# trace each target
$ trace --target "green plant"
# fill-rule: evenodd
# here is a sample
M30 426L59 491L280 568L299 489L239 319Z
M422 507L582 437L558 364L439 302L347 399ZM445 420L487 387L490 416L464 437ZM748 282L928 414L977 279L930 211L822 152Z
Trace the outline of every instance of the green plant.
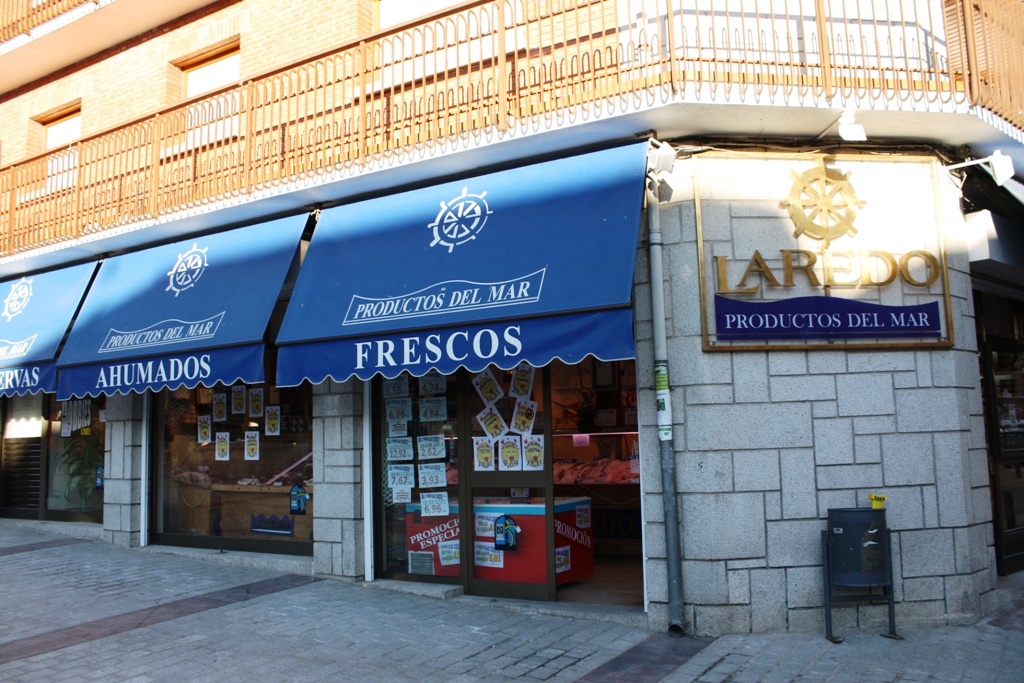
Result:
M65 489L64 497L69 503L76 492L80 497L83 512L89 499L96 490L95 486L97 469L103 465L104 455L103 448L97 435L92 434L86 435L79 434L66 439L64 450L58 462L58 469L65 468L69 476Z

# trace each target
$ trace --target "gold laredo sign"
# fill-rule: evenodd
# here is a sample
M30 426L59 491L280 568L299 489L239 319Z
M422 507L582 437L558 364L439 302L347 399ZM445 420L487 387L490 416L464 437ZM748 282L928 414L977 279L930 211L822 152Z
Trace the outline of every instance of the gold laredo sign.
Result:
M839 158L819 156L810 170L790 173L792 183L787 196L778 203L794 222L793 247L770 253L755 248L738 279L739 266L734 256L715 255L705 262L700 189L697 172L706 156L694 160L694 184L697 221L703 342L705 350L764 350L768 348L854 348L952 346L951 313L946 262L942 242L935 160L920 158L885 158L897 181L903 167L913 175L918 200L923 195L921 165L931 166L931 191L939 253L926 249L892 250L875 248L835 249L833 242L865 232L874 244L891 236L875 216L871 224L857 226L858 213L867 202L857 197L850 175L828 165ZM878 294L832 296L832 289L856 290L870 288ZM900 225L895 238L912 247L915 234ZM876 176L873 188L892 188L893 193L905 191L900 182L879 182ZM820 242L818 250L797 247L801 236ZM714 315L709 321L706 291L713 291ZM843 156L842 160L866 165L873 161L863 157ZM783 294L787 288L799 288L810 295ZM723 154L711 158L733 161L740 155ZM941 280L942 293L934 292L930 287ZM882 291L890 292L883 299L899 305L882 305ZM729 224L730 234L741 229L741 225ZM923 216L928 216L927 205L919 203ZM781 156L766 157L778 163ZM889 286L899 283L900 289L891 290ZM735 212L729 209L729 222Z
M754 252L741 279L735 287L729 287L727 273L727 258L723 256L714 256L718 293L746 294L759 292L761 282L747 287L747 279L754 274L759 274L769 286L795 287L794 274L800 272L804 274L809 284L814 287L859 287L868 286L883 287L893 283L897 278L913 286L928 287L939 279L942 271L939 259L927 251L917 250L906 253L897 258L889 252L877 250L843 251L821 250L821 279L815 270L819 255L809 250L786 249L780 250L782 263L782 283L776 276L758 250ZM882 279L876 280L872 278L871 262L876 262L885 265L887 275ZM911 263L918 260L925 265L926 275L920 280L912 273ZM837 273L848 277L841 279L837 277Z

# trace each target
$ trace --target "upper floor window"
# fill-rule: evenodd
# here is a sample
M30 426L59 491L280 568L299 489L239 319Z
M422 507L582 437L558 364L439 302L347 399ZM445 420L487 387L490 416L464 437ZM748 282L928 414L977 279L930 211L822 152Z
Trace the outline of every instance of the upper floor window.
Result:
M77 106L39 122L44 126L45 142L45 149L48 150L65 145L78 139L81 135L81 109Z
M185 99L190 99L196 96L236 83L240 80L240 52L238 40L212 51L208 51L199 56L177 64L184 73L184 91Z

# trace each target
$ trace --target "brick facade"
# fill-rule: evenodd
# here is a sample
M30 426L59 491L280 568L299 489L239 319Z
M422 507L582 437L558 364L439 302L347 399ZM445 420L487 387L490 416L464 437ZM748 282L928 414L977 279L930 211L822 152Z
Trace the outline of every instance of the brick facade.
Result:
M43 151L41 125L31 119L46 112L81 99L83 138L149 115L180 101L182 73L171 63L237 36L241 46L241 77L242 81L357 40L373 31L372 0L353 0L332 13L300 0L243 0L211 13L198 12L195 21L177 20L169 30L150 32L151 39L115 51L107 58L80 68L0 103L0 141L3 151L2 163L8 164Z

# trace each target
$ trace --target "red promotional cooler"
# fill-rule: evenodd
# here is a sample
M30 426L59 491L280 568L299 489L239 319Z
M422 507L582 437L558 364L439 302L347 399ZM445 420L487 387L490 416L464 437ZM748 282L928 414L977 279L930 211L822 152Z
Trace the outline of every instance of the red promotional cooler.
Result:
M591 504L591 498L578 497L555 499L555 545L556 585L579 579L592 574L594 570L593 539Z
M489 499L474 501L474 575L477 579L542 584L547 582L545 507L543 499L532 499L522 502ZM556 498L555 512L556 585L587 576L593 572L593 537L592 533L590 498ZM513 521L516 528L516 550L494 550L494 520L502 516Z

